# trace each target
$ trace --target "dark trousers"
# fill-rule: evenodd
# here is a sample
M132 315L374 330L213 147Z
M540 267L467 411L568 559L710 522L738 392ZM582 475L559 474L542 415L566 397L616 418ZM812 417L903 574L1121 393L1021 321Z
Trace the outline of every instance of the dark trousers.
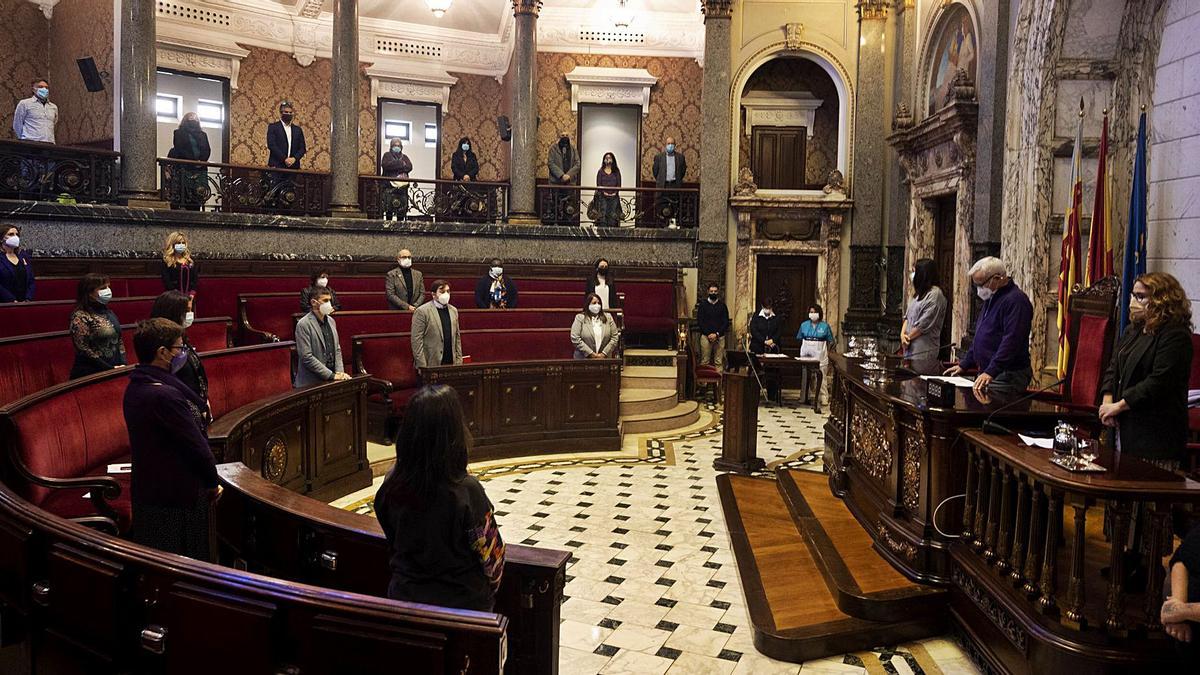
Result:
M661 227L669 226L673 219L678 219L680 211L680 193L672 191L657 192L655 207L656 219ZM679 181L665 182L663 188L681 187L681 183Z
M596 197L599 215L595 225L605 227L614 227L619 226L623 218L623 214L622 210L620 197L616 195L612 196L608 196L601 194Z
M552 220L552 224L563 225L578 225L580 217L579 191L558 189L553 191L554 214Z

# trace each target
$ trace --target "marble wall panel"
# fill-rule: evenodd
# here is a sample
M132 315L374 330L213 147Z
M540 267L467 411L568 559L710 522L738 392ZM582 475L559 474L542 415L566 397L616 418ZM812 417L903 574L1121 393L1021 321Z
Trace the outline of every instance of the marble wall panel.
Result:
M808 91L815 97L823 101L820 107L816 110L811 138L807 140L805 175L806 182L820 187L824 185L831 170L836 168L838 151L837 146L840 103L836 86L826 71L819 64L807 59L786 57L771 60L759 67L750 77L742 92L743 96L755 91ZM743 123L739 137L738 168L751 166L751 137L747 135Z
M571 108L570 86L564 75L578 66L644 68L659 79L651 89L649 113L642 118L640 172L642 180L652 180L652 163L654 155L661 150L665 137L671 134L688 161L687 182L701 181L700 151L701 139L700 113L702 70L694 59L676 58L590 55L541 52L537 54L537 91L540 121L538 128L538 177L547 176L546 153L561 129L575 136L577 132L578 116ZM598 167L581 167L584 176Z
M87 92L75 59L94 57L98 71L114 73L114 5L112 0L72 0L56 4L50 24L49 72L52 88L51 96L58 106L60 118L56 130L57 144L97 144L108 148L113 138L114 79L107 81L103 92Z
M1070 29L1065 35L1061 54L1065 58L1105 59L1114 57L1118 43L1117 39L1120 29L1125 0L1072 0Z
M18 100L30 97L32 89L30 82L36 77L48 77L49 23L38 8L26 0L0 0L0 16L4 16L4 21L0 21L0 45L6 45L6 49L0 49L0 137L12 139L13 112Z
M1055 136L1074 139L1078 125L1081 99L1084 106L1083 129L1084 138L1098 140L1101 134L1104 110L1112 106L1112 83L1107 80L1059 80L1058 85L1058 95L1055 108Z

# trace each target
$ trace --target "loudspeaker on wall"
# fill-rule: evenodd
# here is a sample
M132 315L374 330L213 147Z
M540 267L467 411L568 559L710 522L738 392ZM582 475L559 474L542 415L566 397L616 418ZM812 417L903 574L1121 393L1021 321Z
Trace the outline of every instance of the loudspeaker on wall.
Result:
M76 60L87 91L92 92L104 91L104 83L100 73L97 68L93 57L84 57Z

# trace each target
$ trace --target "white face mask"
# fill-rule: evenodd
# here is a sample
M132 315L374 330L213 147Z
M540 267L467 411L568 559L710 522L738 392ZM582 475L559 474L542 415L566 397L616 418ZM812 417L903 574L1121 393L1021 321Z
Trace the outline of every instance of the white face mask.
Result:
M102 304L106 304L112 299L113 295L111 288L102 288L97 293L99 302Z
M185 329L189 327L194 323L195 315L193 311L188 311L185 315L182 325Z
M8 247L14 249L19 248L20 244L20 239L18 235L14 235L5 239L4 244Z
M442 292L437 294L436 300L440 305L444 306L448 306L450 302L450 292Z
M766 308L762 308L761 313L762 317L769 318L773 316L773 310Z
M810 322L815 323L819 320L820 315L815 312L810 312L808 315Z
M412 264L412 258L399 258L398 261L399 266L403 268L411 268Z
M986 286L977 286L976 291L978 296L981 300L986 301L990 299L993 295L994 291Z
M177 254L182 254L186 252L187 248L186 244L182 243L176 243L173 247L174 252Z
M318 310L322 317L327 317L333 313L334 313L334 308L330 300L326 300L319 306Z
M503 275L503 268L499 266L495 266L490 268L490 273L493 278L497 278Z
M329 281L327 277L321 277L316 280L316 287L324 288L328 286Z
M589 311L593 314L599 315L603 305L594 303L589 305Z
M915 272L910 272L910 281L915 281Z

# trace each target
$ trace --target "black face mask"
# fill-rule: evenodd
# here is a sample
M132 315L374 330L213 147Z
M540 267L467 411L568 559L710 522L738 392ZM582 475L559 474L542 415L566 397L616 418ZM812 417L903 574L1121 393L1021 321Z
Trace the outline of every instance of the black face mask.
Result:
M598 273L598 274L603 275L607 273L608 269L607 267L600 267L597 269Z
M280 116L282 122L286 123L290 123L293 119L294 115L286 113Z
M559 146L564 149L568 148L570 144L569 139L565 138L561 138L559 141Z
M718 298L718 294L716 293L709 293L707 297L711 300L717 300Z

